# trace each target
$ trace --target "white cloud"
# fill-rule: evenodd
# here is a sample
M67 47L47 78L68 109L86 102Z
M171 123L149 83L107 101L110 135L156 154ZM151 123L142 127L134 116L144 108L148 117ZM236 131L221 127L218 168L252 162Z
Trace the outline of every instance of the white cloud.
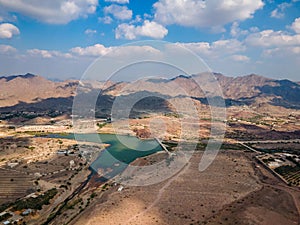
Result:
M137 23L141 23L142 21L142 17L140 15L136 15L135 19L130 22L132 24Z
M42 56L40 57L44 58L52 58L52 53L51 55L50 51L44 50L35 49L32 49L27 51L30 55Z
M187 48L203 57L215 58L219 58L227 55L231 55L237 53L242 52L246 50L246 47L239 41L235 39L230 39L226 40L219 40L211 43L205 42L185 43L176 43L176 45L182 46Z
M274 9L271 13L271 17L281 19L279 18L283 18L285 15L285 9L286 9L292 6L292 4L290 3L285 2L280 4L279 4L276 9Z
M220 40L213 42L211 46L212 50L223 51L230 54L243 51L245 50L245 46L239 41L235 39L230 39L226 40Z
M85 47L76 47L69 50L73 54L81 56L98 57L102 56L117 57L128 55L134 56L137 54L146 54L144 53L151 54L155 54L159 53L159 50L152 48L154 47L148 46L119 46L105 47L104 45L100 44L94 44L96 45Z
M97 33L97 30L87 29L87 31L86 29L84 33L87 35L92 35Z
M99 23L100 22L103 22L105 24L110 24L114 21L113 20L110 16L106 16L104 17L100 18L102 17L98 18Z
M0 22L16 22L17 20L17 16L9 13L2 8L0 6Z
M294 47L290 50L295 54L299 54L300 56L300 48L298 45L297 47Z
M104 7L104 11L106 14L110 14L114 16L116 18L122 20L127 20L131 19L133 14L131 10L130 10L125 6L123 6L115 5L114 4L106 7Z
M276 9L271 12L271 17L275 18L279 18L277 19L282 18L284 17L284 13L280 12L279 9Z
M226 29L222 26L212 26L211 28L211 32L214 33L222 33L226 32Z
M232 54L231 59L238 62L249 62L250 60L251 59L247 56L243 55L233 55Z
M124 38L130 40L136 39L137 37L142 36L158 39L162 39L163 38L168 34L168 30L163 26L153 21L145 20L141 26L136 26L124 23L119 25L116 29L115 34L116 39Z
M249 35L245 40L245 44L254 47L258 47L262 52L261 57L268 58L274 60L283 60L283 62L290 64L297 58L299 59L300 53L300 18L296 18L291 26L286 26L295 31L297 34L281 30L277 31L271 30L265 30L258 32L253 33Z
M17 74L26 71L30 71L44 75L57 77L65 74L64 78L75 77L80 77L96 57L104 56L101 66L94 71L96 78L100 74L112 74L107 72L117 63L121 69L123 65L127 65L133 62L139 62L141 58L148 58L152 60L164 61L164 51L165 49L170 57L174 56L174 51L178 55L178 46L176 46L170 49L165 46L157 49L147 45L146 41L144 46L104 46L100 44L84 47L77 47L65 52L60 52L51 50L29 49L26 53L18 52L14 47L0 45L0 57L2 64L2 74ZM190 49L199 55L213 71L220 72L230 75L237 75L250 73L249 71L272 77L290 78L296 80L298 79L300 52L300 45L282 46L259 46L254 49L263 50L263 56L258 58L252 55L252 50L247 49L244 43L235 39L221 40L210 43L206 42L169 44L171 47L175 45L183 46ZM187 60L187 66L191 66L188 59L182 58L177 59L181 61ZM21 56L17 62L17 56ZM111 64L106 63L111 61ZM65 58L72 58L67 60ZM261 64L257 63L259 60Z
M9 45L0 45L0 54L12 54L17 52L17 49Z
M298 18L296 18L292 24L291 27L295 32L300 34L300 17Z
M129 3L129 0L105 0L105 2L112 2L120 4L124 4Z
M243 30L239 27L239 23L237 22L233 22L233 23L231 27L230 33L232 37L236 37L244 35L247 35L249 32L247 30Z
M259 32L259 28L257 27L252 27L248 30L250 30L250 32L256 33L254 32Z
M147 45L143 46L114 46L106 47L101 44L95 44L95 45L84 47L76 47L72 48L67 52L62 52L53 50L31 49L27 50L27 54L31 56L36 57L48 59L55 58L71 58L75 59L79 56L84 57L98 57L102 56L115 57L131 56L133 57L139 54L147 54L154 55L159 53L159 50ZM6 52L11 51L9 52L17 51L13 47L9 46L0 45L0 54L2 50Z
M31 56L35 56L43 58L48 58L59 57L68 58L72 58L72 55L69 53L62 53L58 51L53 51L36 49L29 49L31 50L27 50L27 53L31 55Z
M286 33L282 31L266 30L260 32L251 34L246 38L245 42L250 45L253 46L271 47L275 46L280 47L287 46L300 45L300 34L293 35Z
M155 12L155 20L161 23L166 25L173 24L178 24L183 26L194 27L215 27L222 26L228 23L235 21L242 21L249 18L252 18L255 11L262 8L265 4L260 0L243 0L245 1L237 0L211 0L207 1L191 0L160 0L154 4Z
M111 51L111 47L107 48L104 46L100 44L96 44L96 45L85 47L87 48L80 47L76 47L71 49L70 51L75 54L81 56L102 56L107 54Z
M15 35L19 35L20 33L19 29L14 25L9 23L4 23L0 24L0 38L4 39L8 39L12 38Z
M10 12L14 12L22 14L30 17L40 21L52 24L65 24L80 17L84 17L95 12L98 5L98 0L53 0L49 1L31 0L9 0L11 1L4 0L0 0L0 4L3 10Z
M262 56L267 57L273 58L275 57L280 58L285 57L287 59L294 56L295 55L299 55L300 57L300 47L298 46L287 46L289 47L282 48L276 47L278 48L265 49L262 54Z
M146 19L152 19L154 17L152 15L145 13L144 13L143 17Z

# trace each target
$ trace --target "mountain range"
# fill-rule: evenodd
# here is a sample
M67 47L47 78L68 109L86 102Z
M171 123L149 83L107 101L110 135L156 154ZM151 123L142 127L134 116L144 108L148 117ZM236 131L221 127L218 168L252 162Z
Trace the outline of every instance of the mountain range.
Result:
M70 113L73 99L76 94L79 84L83 94L98 93L101 88L100 97L102 105L106 104L111 105L116 96L124 95L125 96L135 95L142 92L155 93L170 98L177 98L185 95L199 101L205 105L205 97L222 97L228 106L237 105L247 105L257 107L267 105L289 109L300 109L300 84L287 80L277 80L263 77L255 74L239 77L228 77L218 73L213 73L222 91L222 95L215 93L215 82L211 80L211 77L204 73L190 76L181 75L170 79L147 79L129 83L127 82L110 82L68 80L60 82L49 81L41 76L30 74L0 77L0 85L1 89L0 96L0 111L27 110L61 110Z

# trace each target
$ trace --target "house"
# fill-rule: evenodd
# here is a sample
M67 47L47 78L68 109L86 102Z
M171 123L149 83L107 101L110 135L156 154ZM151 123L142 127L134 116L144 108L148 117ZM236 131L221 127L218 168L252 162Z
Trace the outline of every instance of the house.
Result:
M17 162L11 162L7 163L7 166L11 168L13 168L19 165L19 163Z
M33 211L32 209L27 209L21 213L22 216L26 216L30 215Z
M68 154L68 151L66 150L58 150L57 153L59 155L63 155Z
M36 193L32 193L26 196L24 197L27 198L37 198L38 196Z
M118 188L118 192L121 192L124 188L125 187L121 186Z
M19 215L15 214L14 214L12 218L10 218L10 223L13 224L19 224L22 220L23 222L23 217Z

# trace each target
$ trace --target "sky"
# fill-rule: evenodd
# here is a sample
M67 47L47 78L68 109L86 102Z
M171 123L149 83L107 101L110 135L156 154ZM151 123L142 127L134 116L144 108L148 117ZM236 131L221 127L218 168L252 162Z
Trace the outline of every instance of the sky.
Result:
M111 57L117 60L126 58L127 61L148 55L155 59L161 49L157 49L143 41L150 40L170 46L180 46L188 49L199 56L212 71L222 73L228 76L241 76L253 73L272 78L300 81L300 0L279 1L271 0L144 0L0 0L0 76L31 73L40 75L53 79L59 79L80 78L92 62L100 57ZM182 58L188 67L188 60Z

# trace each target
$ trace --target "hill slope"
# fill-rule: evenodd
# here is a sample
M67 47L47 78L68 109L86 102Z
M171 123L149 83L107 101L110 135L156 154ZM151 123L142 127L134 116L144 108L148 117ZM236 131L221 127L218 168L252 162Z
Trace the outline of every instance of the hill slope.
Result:
M241 77L228 77L221 74L214 74L218 82L223 93L223 97L227 103L234 102L239 104L258 105L267 104L289 108L300 109L300 84L286 80L275 80L252 74ZM152 79L140 80L130 83L121 82L117 83L109 82L105 83L96 81L88 81L84 83L85 92L87 93L104 87L102 91L102 95L110 96L113 98L120 95L128 95L140 92L158 93L162 95L171 97L190 96L199 99L209 96L215 96L215 84L207 74L199 74L191 76L179 76L172 79ZM68 102L75 96L79 81L73 80L58 82L53 82L42 77L30 74L21 75L6 77L0 77L0 85L1 89L0 96L0 107L11 107L20 105L24 106L32 104L42 103L43 101L47 102L51 99L51 107L55 107L55 99L63 103L62 99L68 99ZM43 104L43 108L48 105ZM201 90L204 87L205 92Z

